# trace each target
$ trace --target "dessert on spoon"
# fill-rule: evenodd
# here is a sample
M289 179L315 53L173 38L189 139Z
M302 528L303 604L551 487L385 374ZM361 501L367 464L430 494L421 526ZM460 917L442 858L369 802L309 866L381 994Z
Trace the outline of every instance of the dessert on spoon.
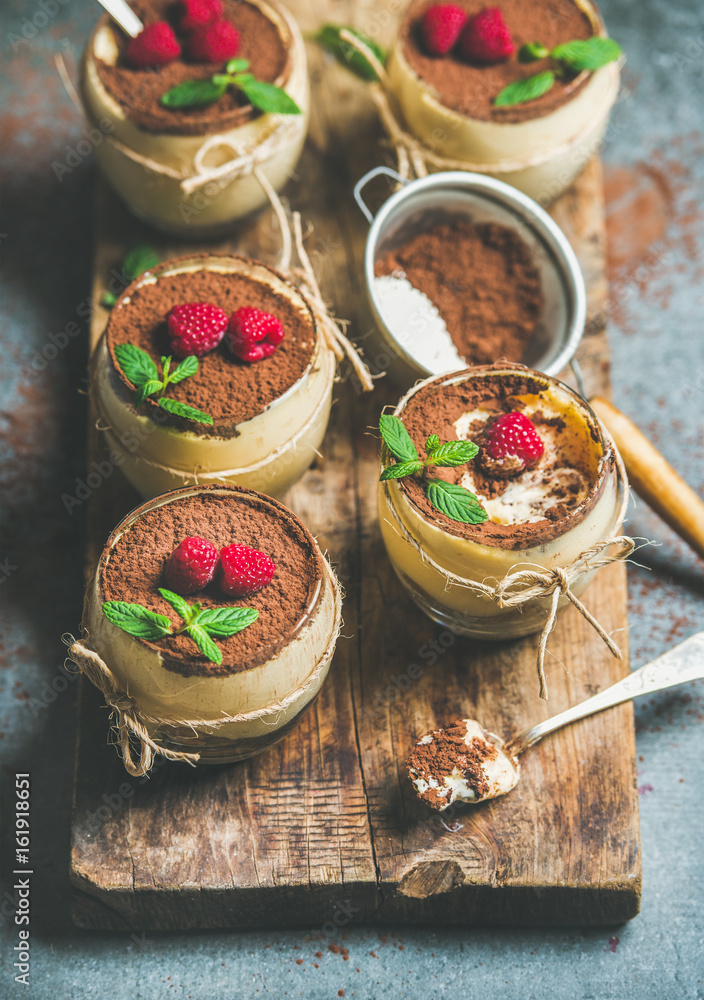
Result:
M520 775L518 757L545 736L570 723L645 694L650 694L683 683L704 677L704 632L698 632L661 656L589 699L517 735L505 742L498 736L488 731L476 720L461 719L448 726L428 733L416 742L407 761L407 772L417 794L425 804L442 813L455 803L477 803L506 794L517 785Z

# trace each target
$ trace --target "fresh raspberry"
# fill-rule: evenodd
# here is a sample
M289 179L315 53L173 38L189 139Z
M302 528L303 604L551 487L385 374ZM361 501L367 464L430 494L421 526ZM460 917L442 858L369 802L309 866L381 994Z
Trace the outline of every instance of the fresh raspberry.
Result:
M508 27L499 8L485 8L469 20L462 31L459 42L460 54L467 59L482 63L492 63L508 59L516 50Z
M485 442L482 464L496 474L511 475L521 472L538 461L544 451L544 445L533 423L522 412L512 411L498 417L490 426Z
M164 572L165 580L169 588L182 595L192 594L203 589L213 578L218 559L218 550L212 543L198 536L190 536L182 540L169 557Z
M272 580L277 567L267 554L243 544L233 544L220 550L220 588L225 594L235 597L242 597L260 590Z
M421 30L423 45L428 53L434 55L445 55L454 47L467 20L467 14L460 7L450 4L439 4L429 7L422 19Z
M230 317L228 329L228 342L234 354L243 361L253 362L273 355L284 337L284 329L278 318L259 309L248 307L241 307Z
M126 57L131 64L138 68L156 67L167 64L179 57L181 53L181 48L170 25L165 22L157 22L145 26L138 36L130 40L126 52Z
M239 31L227 21L221 20L198 28L191 33L186 43L186 50L189 57L194 61L208 63L221 63L235 56L239 48Z
M228 321L227 314L217 306L201 302L178 304L169 311L167 318L171 350L180 359L190 355L202 356L217 347L224 335Z
M185 34L223 19L223 7L222 0L181 0L181 13L180 28Z

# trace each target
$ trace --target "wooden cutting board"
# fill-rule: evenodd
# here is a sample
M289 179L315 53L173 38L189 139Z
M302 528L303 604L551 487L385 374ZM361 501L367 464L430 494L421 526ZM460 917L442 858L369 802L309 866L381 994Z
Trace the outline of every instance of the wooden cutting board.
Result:
M540 701L535 670L535 638L491 644L455 638L419 614L395 578L381 542L376 515L377 440L370 432L383 405L397 400L403 389L382 378L373 393L362 397L350 382L339 385L322 460L290 493L286 501L310 527L333 562L346 590L343 634L322 695L298 728L268 754L241 764L214 767L158 766L150 780L129 778L108 738L108 717L96 691L81 681L71 854L74 919L82 927L163 929L310 925L329 929L353 921L536 924L613 924L638 913L641 882L633 716L630 704L585 720L549 738L525 755L519 787L504 799L456 814L462 828L451 833L419 804L404 777L403 761L414 737L459 715L475 717L497 733L510 735L595 693L628 673L625 567L616 564L599 573L584 600L607 630L617 635L626 657L617 662L575 609L564 610L548 647L549 704ZM314 228L307 244L325 292L361 344L372 325L364 301L361 261L367 229L351 197L352 184L368 169L389 156L364 86L310 46L314 112L306 151L286 194ZM608 393L608 352L605 332L604 215L600 164L595 160L552 210L578 252L589 288L590 322L579 354L589 392ZM98 302L112 270L135 243L147 240L165 256L186 253L191 247L159 238L136 223L100 183L97 190L93 346L108 318ZM91 571L111 528L139 501L118 470L106 476L89 501L87 572ZM243 229L237 239L214 245L274 260L278 242L275 222L268 213ZM368 24L352 4L318 0L309 5L290 4L306 30L326 19ZM101 461L100 442L90 432L88 466Z

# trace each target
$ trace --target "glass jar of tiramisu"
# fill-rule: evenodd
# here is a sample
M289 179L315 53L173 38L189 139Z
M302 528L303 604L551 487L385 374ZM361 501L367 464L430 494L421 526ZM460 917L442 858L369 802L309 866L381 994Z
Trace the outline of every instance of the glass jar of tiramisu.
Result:
M522 190L544 205L559 195L584 168L601 143L619 87L618 61L612 61L593 70L572 70L549 56L559 45L607 36L597 6L588 0L564 0L556 7L547 0L506 0L489 8L479 0L460 0L451 6L465 15L466 22L454 47L441 55L434 49L423 20L431 8L440 6L433 0L413 0L405 13L387 65L390 86L401 113L403 126L432 154L453 161L453 170L465 163L468 170L490 174ZM535 76L545 76L553 73L553 84L529 100L509 105L498 104L497 97L510 85ZM506 44L497 51L481 52L482 44L465 43L462 34L471 31L471 23L476 17L500 19L500 25L487 25L488 45L499 40ZM523 62L523 45L530 45L535 56L531 62Z
M533 597L517 606L495 600L488 592L508 576L524 570L568 570L586 551L618 534L621 525L623 488L614 448L588 404L563 382L522 366L497 363L420 381L399 403L392 415L400 420L422 461L429 449L453 440L476 445L472 459L453 466L440 464L380 483L378 501L382 536L395 572L415 602L428 616L456 632L485 639L513 638L542 630L552 603L552 593ZM577 597L593 576L594 567L587 563L570 579L570 590ZM383 466L399 462L383 444ZM470 514L452 516L455 500Z
M189 484L228 482L280 496L304 473L318 453L328 423L336 361L305 297L280 274L263 263L232 255L200 254L161 263L135 280L118 299L91 363L91 389L100 428L112 461L145 498ZM164 358L169 358L168 385L155 388L163 379ZM141 398L149 374L154 391ZM242 340L251 333L254 341Z
M153 44L155 54L137 52L145 66L130 60L131 39L105 15L90 38L83 63L81 86L84 108L90 126L101 137L94 151L106 178L134 214L162 230L180 235L213 236L265 205L268 197L257 172L277 191L287 182L300 156L308 126L309 94L305 48L297 22L278 0L213 0L198 4L165 0L135 0L132 6L146 28L166 25L167 45L158 35ZM196 104L164 103L168 93L187 84L207 85L228 75L228 64L245 89L231 83L220 95ZM296 112L263 111L247 98L244 74L256 78L256 83L279 88L293 102ZM194 29L188 18L205 18L211 8L218 22Z
M202 763L218 763L245 758L266 749L292 729L316 697L329 670L341 621L341 592L335 576L307 527L284 505L258 493L229 486L189 487L155 498L132 512L111 532L88 590L84 612L85 646L102 660L109 673L109 687L132 700L131 710L157 746L197 755Z

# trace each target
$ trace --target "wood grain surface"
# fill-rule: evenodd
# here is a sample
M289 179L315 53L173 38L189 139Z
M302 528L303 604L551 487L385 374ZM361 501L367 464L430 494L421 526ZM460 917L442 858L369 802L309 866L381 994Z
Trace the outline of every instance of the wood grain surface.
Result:
M281 744L250 762L215 767L157 766L150 780L129 778L108 738L108 716L97 692L81 681L71 860L75 921L83 927L160 929L307 925L332 931L350 921L587 924L620 922L637 914L640 897L640 862L633 717L630 704L582 721L551 737L524 755L520 785L508 797L449 817L462 828L449 831L418 802L404 776L403 762L414 737L459 715L475 717L495 732L510 735L591 695L628 672L625 567L618 565L601 572L584 596L586 604L625 649L624 661L616 661L574 608L563 612L548 647L549 704L540 702L535 671L535 638L487 644L454 637L422 616L396 580L383 550L375 510L377 442L373 429L383 404L397 401L403 387L381 378L374 392L363 397L349 378L338 386L323 458L286 497L326 549L346 589L343 632L328 680L311 712ZM307 148L285 195L313 227L306 242L325 293L360 344L370 343L361 264L367 228L351 196L352 185L368 168L391 159L364 86L309 45L314 108ZM588 279L590 322L579 354L589 393L608 394L608 352L603 319L606 295L601 167L595 160L551 211L574 245ZM97 189L93 345L102 332L108 314L97 304L111 272L134 243L148 240L165 256L186 253L191 247L160 238L134 221L100 182ZM113 525L139 501L117 469L105 476L91 497L86 562L89 573ZM306 31L328 18L370 29L374 7L316 0L290 4ZM275 261L278 236L272 214L266 213L219 246ZM99 442L90 431L88 465L102 461ZM367 355L373 369L384 365L371 346Z

